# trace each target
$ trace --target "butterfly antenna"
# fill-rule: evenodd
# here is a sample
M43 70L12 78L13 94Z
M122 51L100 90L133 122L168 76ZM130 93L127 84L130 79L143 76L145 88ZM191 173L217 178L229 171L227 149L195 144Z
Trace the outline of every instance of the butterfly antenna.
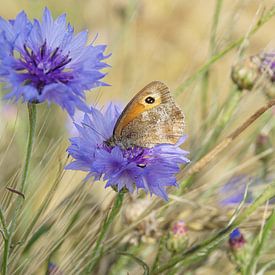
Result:
M102 93L100 91L101 91L101 87L98 88L99 90L99 93L97 93L95 99L94 103L94 107L96 107L100 100L102 96Z
M89 128L95 132L99 135L105 139L103 140L105 140L109 139L103 135L103 134L99 132L94 128L92 126L82 122L81 124L88 127Z

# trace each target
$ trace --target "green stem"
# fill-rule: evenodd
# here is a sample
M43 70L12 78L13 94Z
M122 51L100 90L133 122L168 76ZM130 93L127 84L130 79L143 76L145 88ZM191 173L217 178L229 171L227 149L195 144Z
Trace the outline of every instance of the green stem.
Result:
M56 178L51 188L47 194L36 214L28 226L26 230L23 235L22 239L22 243L24 243L27 239L29 235L32 231L36 224L38 220L41 215L45 210L50 203L59 184L64 174L63 172L64 170L64 165L62 164L60 164L59 170Z
M216 38L217 28L219 20L223 0L216 0L216 2L214 14L212 23L211 30L209 45L209 58L210 58L215 54L216 50ZM201 96L202 116L202 121L204 121L208 114L208 95L209 77L210 73L209 68L204 72L202 79L202 91ZM208 128L206 124L204 124L204 128Z
M221 8L222 8L223 0L216 0L216 2L214 14L211 30L210 39L210 55L212 56L215 54L216 50L216 40L217 28L220 16Z
M165 246L165 243L167 239L167 237L165 234L160 240L159 247L153 263L152 268L152 272L156 270L159 266L160 259Z
M218 122L211 135L202 147L193 158L194 163L205 155L213 146L216 143L225 127L232 117L232 116L238 105L239 99L240 101L241 96L240 92L235 89L231 91L231 95L227 100L222 110L222 115L219 119L218 117ZM187 178L180 184L180 187L177 192L177 195L182 195L186 190L189 186L191 186L196 177L192 176ZM183 169L182 174L186 173ZM213 125L214 121L213 121L209 121L212 123ZM179 173L179 178L181 178L180 174ZM216 116L218 115L217 113Z
M26 189L26 183L29 170L31 156L34 139L36 119L36 105L31 103L28 103L29 123L29 131L27 149L25 161L21 180L19 187L19 190L23 195ZM13 236L15 232L16 225L18 216L23 205L24 200L22 196L18 196L15 203L15 209L13 214L11 223L7 237L5 241L4 248L2 264L2 275L6 275L8 272L8 260Z
M233 94L231 98L228 101L225 107L222 111L223 111L223 115L222 116L218 121L218 122L207 142L203 145L202 149L198 152L197 156L192 161L200 159L203 155L210 150L217 141L220 136L222 132L228 124L228 123L232 117L233 114L237 107L240 100L241 96L240 92L235 89L230 93Z
M120 255L119 252L120 251L127 251L127 253L129 253L133 255L137 255L141 253L144 249L143 245L131 245L130 243L126 243L118 247L114 251L114 249L109 250L107 253L105 250L103 255L106 255L114 253L117 255L117 256L110 268L108 274L113 275L120 274L123 269L124 271L127 265L128 267L129 261L130 260L126 257L121 257L124 255Z
M6 239L8 235L8 231L4 215L2 208L0 208L0 220L3 230L3 235L4 239Z
M174 257L165 264L164 264L150 274L159 274L171 268L180 262L183 265L189 265L202 259L208 255L214 249L225 239L227 238L231 231L237 227L252 214L263 204L268 200L275 196L275 182L272 182L256 200L253 204L249 205L232 223L213 237L208 239L200 244L193 247L188 250L184 253L180 255Z
M256 32L267 22L275 15L275 7L273 7L265 15L261 17L255 26L250 32L251 33L247 34L240 38L234 41L221 51L215 55L211 57L207 63L206 63L201 67L192 75L188 78L176 89L175 94L177 96L179 95L197 79L200 75L208 70L210 66L220 59L233 49L238 46L239 46L252 35Z
M131 258L135 261L142 267L144 271L143 275L149 275L149 268L147 264L142 260L134 255L126 252L116 252L121 255L130 257Z
M107 233L110 226L113 222L115 218L118 214L121 208L123 200L124 194L123 192L118 192L113 206L110 213L107 215L105 220L101 228L98 239L97 239L95 247L92 253L90 265L89 263L86 273L87 274L91 273L97 265L102 255L103 249L102 243Z

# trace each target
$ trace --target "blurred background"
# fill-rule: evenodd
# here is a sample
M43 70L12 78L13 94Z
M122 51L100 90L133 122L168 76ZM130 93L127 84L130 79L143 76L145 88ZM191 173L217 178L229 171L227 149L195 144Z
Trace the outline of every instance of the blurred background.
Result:
M240 49L234 49L212 66L209 72L207 96L203 102L202 97L203 86L200 78L181 93L174 93L179 86L209 60L211 54L219 52L232 42L248 33L263 13L274 5L274 0L247 0L223 1L214 49L210 47L211 29L216 1L160 0L103 0L99 1L87 0L46 1L36 0L0 0L0 15L6 19L13 19L23 9L30 18L41 18L44 7L48 6L55 18L65 12L68 20L74 27L76 32L88 29L91 42L97 34L96 44L107 44L107 53L113 54L106 62L112 66L105 71L109 74L104 80L112 86L97 89L87 93L89 102L100 108L111 100L123 106L141 89L152 80L160 80L166 83L174 94L176 101L182 108L186 116L188 140L184 148L189 151L191 160L198 158L201 147L211 135L220 121L213 120L232 92L231 68L240 58ZM114 195L113 190L104 190L104 183L82 184L85 173L72 171L60 172L60 168L67 161L66 149L69 144L68 137L75 135L75 129L67 115L59 107L43 105L38 106L38 116L39 122L30 178L30 183L25 208L21 218L17 235L18 241L47 196L51 197L43 213L29 235L28 241L35 232L44 225L45 233L37 243L31 243L30 247L19 247L12 260L14 274L43 274L48 259L54 259L65 274L78 274L80 266L71 266L77 262L77 256L87 251L93 242L102 217ZM180 216L190 221L190 226L198 231L204 228L201 217L208 211L204 206L214 207L215 216L220 211L224 211L217 206L220 200L218 188L237 173L256 177L260 175L261 163L255 156L255 142L257 134L261 131L272 136L274 142L274 118L264 117L253 126L212 164L207 167L196 179L197 188L185 196L186 201L198 200L200 205L195 206L196 214L190 217L193 210L182 211L186 206L181 197L174 194L172 200L182 203ZM0 198L8 212L12 196L6 191L5 186L15 186L24 156L28 124L25 105L8 103L1 100L0 107L1 118L0 125ZM238 100L238 105L218 137L210 148L234 129L266 101L265 97L259 89L250 93L244 92ZM275 49L275 38L274 33L275 19L274 17L242 45L245 57L267 50ZM218 251L216 257L199 269L193 274L220 274L221 270L233 271L232 264ZM118 274L141 274L141 270L122 266ZM76 214L81 215L76 224L83 229L77 233L77 227L72 229L71 220ZM212 268L213 263L217 264L217 259L223 259L226 264ZM155 249L148 246L144 257L150 260L149 253ZM72 236L62 239L68 232L68 227ZM274 167L274 155L270 167L271 172ZM109 274L103 267L101 274ZM36 254L37 260L29 261ZM124 221L118 228L126 226ZM147 196L145 205L151 199ZM164 223L167 216L161 216ZM207 119L211 122L204 126ZM223 218L217 220L222 224Z

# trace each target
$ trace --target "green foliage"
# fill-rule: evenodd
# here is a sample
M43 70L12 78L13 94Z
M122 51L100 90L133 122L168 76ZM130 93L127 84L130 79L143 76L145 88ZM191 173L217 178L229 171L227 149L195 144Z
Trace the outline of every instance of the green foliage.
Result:
M250 257L249 261L247 262L247 266L245 267L244 274L258 274L257 269L258 263L261 255L264 251L265 248L268 248L268 240L270 239L272 231L275 225L275 211L273 210L271 214L265 223L264 227L262 229L254 240L253 245L252 253L249 255ZM268 268L267 266L266 269Z

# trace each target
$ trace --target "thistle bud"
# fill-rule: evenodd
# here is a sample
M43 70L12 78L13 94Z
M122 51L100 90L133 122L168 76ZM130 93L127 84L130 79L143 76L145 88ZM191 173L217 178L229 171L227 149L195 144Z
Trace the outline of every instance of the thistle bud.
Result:
M243 235L238 228L235 228L231 233L229 237L229 244L230 248L232 251L236 251L240 249L245 245L246 241Z
M250 57L242 60L238 63L232 68L231 77L233 81L238 87L241 90L247 89L248 90L252 90L253 87L257 80L261 74L260 70L261 60L258 56L252 56Z
M167 240L166 246L169 251L173 253L178 253L184 251L187 246L188 242L188 237L187 232L188 230L185 223L182 221L177 221L173 226L170 232Z
M249 245L246 245L246 239L245 239L243 234L240 232L239 228L235 228L231 233L229 237L229 244L230 250L228 255L231 261L235 264L237 269L242 270L243 267L247 261L247 256L250 252Z

